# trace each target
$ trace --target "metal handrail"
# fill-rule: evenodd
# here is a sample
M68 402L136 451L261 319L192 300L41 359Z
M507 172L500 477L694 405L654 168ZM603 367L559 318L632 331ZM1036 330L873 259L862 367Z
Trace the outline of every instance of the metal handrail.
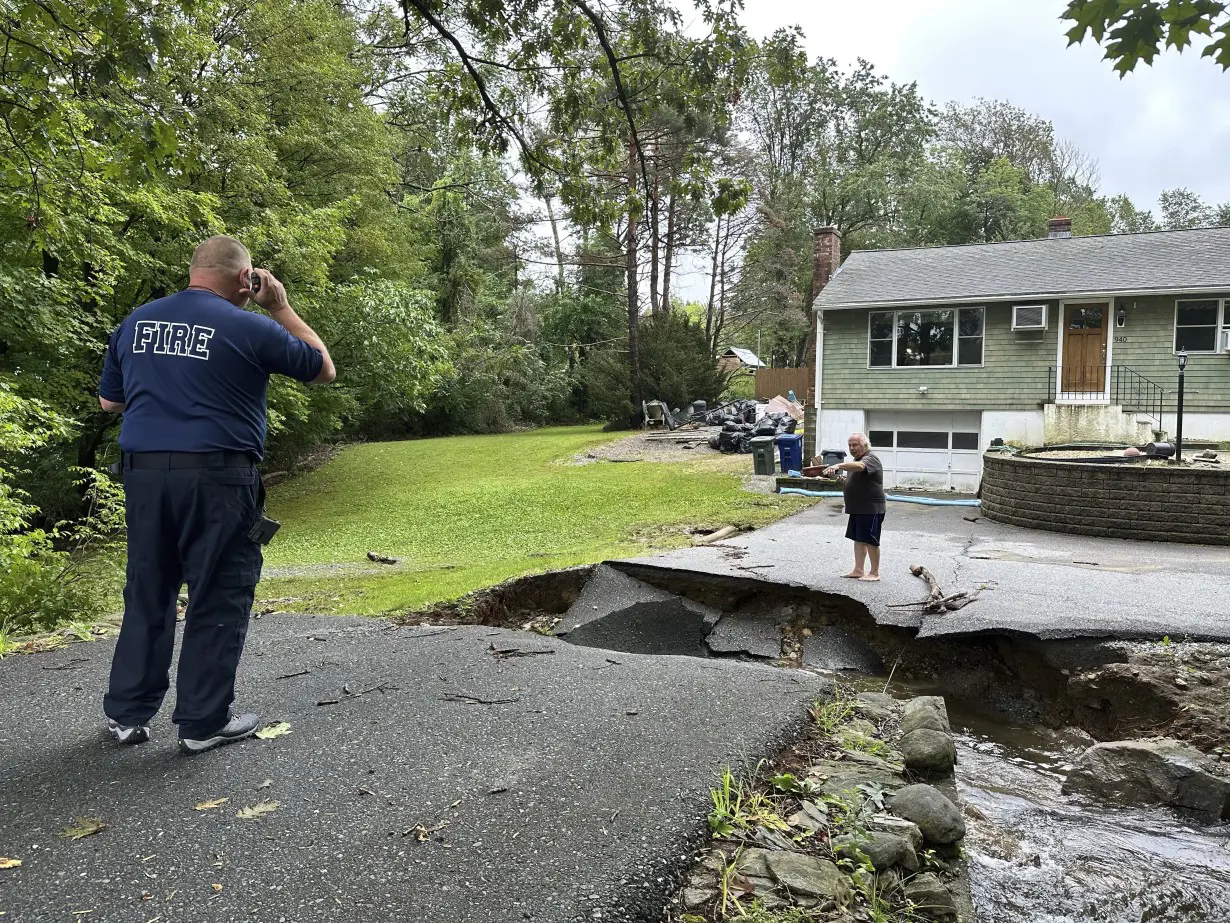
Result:
M1162 424L1165 390L1159 385L1126 366L1113 366L1114 390L1112 396L1112 402L1128 410L1145 415L1151 418L1159 429Z
M1108 370L1104 365L1092 366L1050 366L1048 372L1047 403L1054 403L1057 399L1076 400L1106 400L1111 404L1121 406L1126 411L1148 416L1160 428L1166 390L1127 366L1115 365ZM1063 382L1057 382L1062 373Z

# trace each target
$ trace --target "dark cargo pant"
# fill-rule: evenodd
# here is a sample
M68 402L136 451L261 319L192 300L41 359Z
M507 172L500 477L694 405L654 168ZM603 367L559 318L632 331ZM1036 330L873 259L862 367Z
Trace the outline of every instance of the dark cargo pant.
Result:
M199 739L210 735L226 724L234 697L235 676L245 639L262 561L260 546L247 536L259 516L261 493L258 469L234 454L138 453L124 456L128 558L124 616L103 708L107 716L126 726L147 724L159 708L169 687L176 623L176 603L181 584L188 583L188 600L177 678L177 700L173 717L182 738Z

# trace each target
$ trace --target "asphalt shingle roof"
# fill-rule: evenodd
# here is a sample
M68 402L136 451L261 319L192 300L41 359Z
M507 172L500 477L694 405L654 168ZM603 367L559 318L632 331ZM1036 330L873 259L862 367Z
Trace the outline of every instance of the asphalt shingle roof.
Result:
M838 308L872 304L921 303L986 299L1000 299L1073 293L1094 294L1133 294L1193 289L1230 290L1230 227L1192 230L1021 241L974 245L852 252L816 299L816 308Z

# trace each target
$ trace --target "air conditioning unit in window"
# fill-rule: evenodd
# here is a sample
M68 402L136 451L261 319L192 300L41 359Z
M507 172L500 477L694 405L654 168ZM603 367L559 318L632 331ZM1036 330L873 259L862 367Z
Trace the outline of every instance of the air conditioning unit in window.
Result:
M1013 305L1012 326L1012 331L1041 330L1047 329L1047 305Z
M1230 354L1230 328L1228 328L1221 331L1221 348L1223 352Z

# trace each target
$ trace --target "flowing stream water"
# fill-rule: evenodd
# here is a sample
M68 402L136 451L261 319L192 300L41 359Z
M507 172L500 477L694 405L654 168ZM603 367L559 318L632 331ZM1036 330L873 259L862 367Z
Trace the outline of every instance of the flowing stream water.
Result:
M1201 826L1160 807L1114 807L1063 794L1061 788L1070 760L1089 743L1042 729L1009 728L952 711L959 756L957 779L962 799L984 817L967 817L968 835L966 841L974 901L979 923L1222 923L1230 922L1230 824Z

